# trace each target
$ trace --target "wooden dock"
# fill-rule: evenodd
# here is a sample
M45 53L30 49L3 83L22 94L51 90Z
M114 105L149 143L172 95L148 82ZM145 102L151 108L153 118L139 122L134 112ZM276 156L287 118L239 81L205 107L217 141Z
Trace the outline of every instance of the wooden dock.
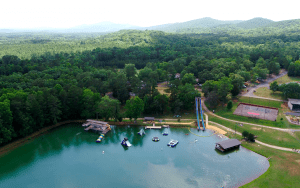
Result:
M83 126L88 127L83 130L88 131L90 130L104 134L105 134L109 131L111 130L110 126L107 122L99 121L88 119L87 122L82 125Z
M155 126L155 123L153 123L153 126L147 126L144 128L149 129L161 129L161 126Z

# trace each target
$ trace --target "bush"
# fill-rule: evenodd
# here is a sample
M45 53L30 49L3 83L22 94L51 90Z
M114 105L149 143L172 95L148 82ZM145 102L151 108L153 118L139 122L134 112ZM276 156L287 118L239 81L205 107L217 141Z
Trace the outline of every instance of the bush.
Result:
M179 117L177 121L180 122L180 118Z
M248 137L247 137L249 141L254 142L255 141L254 136L252 133L249 133Z
M244 131L243 130L242 135L245 139L246 138L248 137L249 133L250 132Z
M232 109L233 105L232 101L230 100L227 105L227 109L230 110Z

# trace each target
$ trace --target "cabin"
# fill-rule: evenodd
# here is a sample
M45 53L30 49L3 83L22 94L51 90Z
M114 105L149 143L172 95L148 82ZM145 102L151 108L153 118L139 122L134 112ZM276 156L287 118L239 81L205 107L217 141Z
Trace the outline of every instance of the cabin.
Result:
M181 77L180 73L176 73L174 78L176 79L180 79L180 75Z
M144 117L144 120L145 122L150 121L155 121L155 118L153 117Z
M300 111L300 99L292 99L288 98L288 108L289 106L290 110L295 111Z
M241 143L239 140L235 139L230 139L223 141L216 143L216 146L214 147L222 152L223 152L236 148L240 148L238 147L242 144Z

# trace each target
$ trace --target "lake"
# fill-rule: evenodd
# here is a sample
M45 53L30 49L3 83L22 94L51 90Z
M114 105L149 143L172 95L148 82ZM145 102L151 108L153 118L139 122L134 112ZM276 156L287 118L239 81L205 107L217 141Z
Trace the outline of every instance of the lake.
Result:
M112 126L112 130L106 134L101 143L95 142L99 134L91 132L85 132L80 124L69 124L52 130L4 155L0 156L0 187L100 187L215 187L237 187L249 182L263 174L269 168L269 163L266 158L242 147L237 150L224 154L215 149L215 143L226 139L213 134L209 129L204 132L191 129L193 133L206 137L200 137L190 133L187 128L167 128L160 130L145 130L146 135L140 137L137 133L141 127L133 126L120 127ZM128 148L124 147L120 144L124 137L127 137L132 146ZM178 140L179 144L173 148L168 147L167 143L172 139ZM151 141L153 136L159 136L160 142ZM169 131L169 136L162 136L163 131Z

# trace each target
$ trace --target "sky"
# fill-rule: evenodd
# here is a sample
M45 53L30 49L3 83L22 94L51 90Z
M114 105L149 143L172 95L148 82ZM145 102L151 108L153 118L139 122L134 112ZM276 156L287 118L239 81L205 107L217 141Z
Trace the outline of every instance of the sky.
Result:
M121 24L127 24L145 27L170 23L183 22L205 17L209 17L220 20L248 20L256 17L260 17L270 19L274 21L288 20L293 19L300 19L299 7L296 0L274 1L271 4L270 1L258 0L245 1L237 0L185 0L181 1L171 0L97 0L83 0L79 1L61 0L4 0L1 2L0 19L0 29L33 28L67 28L87 24L93 24L105 21Z

